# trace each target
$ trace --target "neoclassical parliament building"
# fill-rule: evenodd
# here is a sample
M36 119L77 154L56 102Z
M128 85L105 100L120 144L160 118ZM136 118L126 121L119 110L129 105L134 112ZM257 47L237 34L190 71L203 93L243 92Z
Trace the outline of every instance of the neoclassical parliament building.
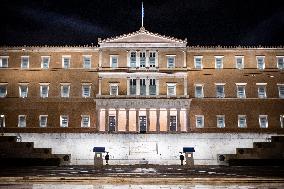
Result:
M195 147L194 159L197 164L217 164L217 154L232 153L239 147L250 147L255 142L267 141L270 135L284 135L284 47L223 47L187 46L187 39L182 40L153 33L142 27L138 31L106 39L98 39L98 46L42 46L0 47L0 110L2 129L5 135L17 135L24 141L34 142L36 147L50 147L54 152L71 154L71 164L93 164L93 146L103 146L110 154L112 164L130 164L145 160L151 163L166 164L178 164L178 156L183 147Z

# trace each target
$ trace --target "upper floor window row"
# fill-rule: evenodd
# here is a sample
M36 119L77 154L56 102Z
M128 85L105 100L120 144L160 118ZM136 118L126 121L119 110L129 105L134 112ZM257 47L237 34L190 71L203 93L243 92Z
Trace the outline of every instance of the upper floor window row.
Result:
M129 51L127 61L127 66L131 68L153 68L158 67L158 58L157 51ZM114 55L109 55L112 56Z

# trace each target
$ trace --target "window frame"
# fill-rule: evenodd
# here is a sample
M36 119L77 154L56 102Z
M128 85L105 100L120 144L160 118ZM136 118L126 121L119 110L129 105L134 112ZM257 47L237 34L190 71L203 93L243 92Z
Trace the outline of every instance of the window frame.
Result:
M259 127L262 128L268 128L268 115L259 115ZM262 123L261 120L262 118L266 118L264 119L266 120L265 127L262 127Z
M242 99L248 98L246 96L246 87L247 83L236 83L237 93L237 98ZM243 87L244 89L243 94L245 95L241 96L239 94L239 87Z
M4 129L5 127L5 117L7 117L3 114L0 115L0 116L2 120L2 125ZM1 128L1 124L0 126Z
M60 115L60 127L63 128L68 128L69 124L69 116L67 115ZM67 119L66 125L63 125L63 122L61 121L65 120L62 118L66 117Z
M109 86L109 95L114 96L118 96L119 92L119 84L117 83L110 83ZM112 87L116 87L116 94L112 94Z
M71 84L69 83L64 84L66 83L64 83L59 84L61 85L60 88L61 92L60 90L61 96L59 97L64 98L70 98ZM64 87L67 86L68 86L68 94L66 95L64 95Z
M46 128L47 126L48 119L48 115L39 115L39 127L42 128ZM41 120L42 118L46 118L46 122L45 125L40 124L42 123Z
M0 68L8 68L9 66L9 56L0 56ZM7 59L7 66L4 67L3 64L3 59Z
M195 98L204 98L204 84L194 84L195 94ZM196 87L197 89L197 87L201 87L201 96L198 96L197 93Z
M283 114L281 115L280 116L280 128L284 128L284 114Z
M82 85L82 92L81 96L84 98L90 98L91 96L91 85L92 84L84 83ZM85 95L84 92L85 92L84 87L88 87L88 95Z
M50 60L50 56L41 56L41 69L49 69ZM47 67L44 67L44 60L45 58L49 58L48 59Z
M247 128L247 116L245 115L238 115L238 128ZM244 126L241 126L240 123L240 118L244 118Z
M71 55L62 55L62 69L70 69L71 67ZM68 64L68 65L66 68L65 65L64 59L67 58L69 59Z
M204 115L195 115L195 124L196 128L204 128ZM202 122L202 125L200 126L198 126L198 118L201 118Z
M265 68L265 56L256 56L257 69L260 70L264 70ZM259 65L259 59L262 58L263 60L263 68L260 68Z
M119 67L119 55L110 55L110 68L115 69ZM113 67L113 58L116 58L117 63L116 61L116 67Z
M203 56L194 56L194 67L195 69L199 69L199 70L203 69ZM200 58L200 67L201 68L197 67L197 63L196 59L197 59Z
M278 90L279 98L283 99L284 97L284 91L283 89L283 94L281 94L281 90L280 90L282 86L284 90L284 84L280 83L282 84L278 83L277 86L278 86Z
M0 92L0 98L6 98L7 97L8 83L0 83L0 87L3 87L1 86L5 87L5 92L2 96Z
M171 69L176 67L176 55L166 55L167 61L167 68L170 68ZM174 65L170 66L169 63L169 59L173 58L171 59L173 59L173 63L172 64Z
M167 83L167 96L176 96L177 95L176 92L176 87L177 83ZM170 90L169 92L169 87L173 87L173 90L174 94L169 94Z
M83 67L82 65L83 69L91 69L92 67L92 55L84 55L82 56L83 60ZM89 58L89 67L86 66L86 61L85 63L86 58Z
M48 98L49 94L49 83L39 83L40 87L40 97L43 98ZM46 96L43 96L42 89L43 86L46 86L47 88L47 92Z
M215 58L215 69L219 69L223 69L224 63L224 56L214 56ZM219 68L217 66L217 59L221 59L221 67Z
M29 67L30 57L28 56L21 56L21 69L29 69ZM22 66L25 64L23 64L24 62L23 61L26 57L27 59L27 66L26 67Z
M277 67L279 70L283 70L284 68L284 56L276 56L277 62ZM283 64L281 68L279 65L279 59L282 59Z
M27 126L27 116L25 115L18 115L18 127L21 128L26 128ZM25 118L24 119L24 123L22 126L21 121L21 117Z
M225 128L226 124L225 123L225 115L216 115L217 127L218 128ZM219 118L224 118L222 119L223 121L223 126L220 127L219 122Z
M28 96L28 83L20 83L19 86L19 98L27 98ZM26 94L27 95L23 96L24 93L22 93L22 87L26 87L27 89Z
M81 116L81 127L84 128L89 128L90 126L90 115L84 115L86 114L82 115ZM88 123L86 127L84 124L84 118L85 118L88 117Z
M267 98L266 88L267 84L268 83L256 83L257 86L258 98L262 99ZM262 96L260 96L260 89L259 91L260 87L264 87L264 95Z
M216 92L215 90L216 94L216 98L225 98L225 84L227 83L215 83L215 88ZM223 92L222 96L218 96L218 90L217 90L219 86L222 86L223 88Z
M245 67L244 63L245 65L244 60L244 56L235 56L235 65L236 69L240 69L239 70L246 68ZM241 67L238 67L238 61L236 61L240 58L242 60Z

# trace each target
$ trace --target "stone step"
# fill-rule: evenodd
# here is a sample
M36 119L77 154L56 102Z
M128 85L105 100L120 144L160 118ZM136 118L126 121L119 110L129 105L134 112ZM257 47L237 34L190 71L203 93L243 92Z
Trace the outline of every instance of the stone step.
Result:
M272 136L271 138L271 142L279 142L284 143L284 136Z
M275 147L275 143L271 142L254 142L253 144L253 148L271 148Z
M15 136L0 136L0 143L3 142L16 142L17 141L17 137Z

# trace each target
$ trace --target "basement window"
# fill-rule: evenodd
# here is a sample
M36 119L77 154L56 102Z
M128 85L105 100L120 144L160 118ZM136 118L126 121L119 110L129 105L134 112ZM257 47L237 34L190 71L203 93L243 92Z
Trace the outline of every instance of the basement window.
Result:
M241 128L246 128L247 126L246 119L246 115L238 115L238 127Z
M61 115L60 118L60 127L68 127L69 118L68 115Z
M19 115L18 118L18 127L26 127L26 115Z
M266 115L259 115L259 122L260 128L268 128L268 116Z
M88 115L82 115L81 118L81 127L90 127L90 116Z
M204 128L204 116L202 115L197 115L195 116L196 120L196 127L199 128Z
M48 116L46 115L40 115L39 118L39 126L42 127L47 127L47 120Z

